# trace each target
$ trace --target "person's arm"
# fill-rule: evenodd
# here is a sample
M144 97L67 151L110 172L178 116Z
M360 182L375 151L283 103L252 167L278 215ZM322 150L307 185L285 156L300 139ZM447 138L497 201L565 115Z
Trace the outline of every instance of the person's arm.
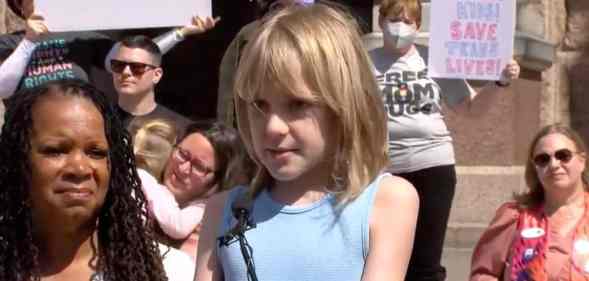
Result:
M25 74L26 69L31 58L32 54L36 47L36 44L24 38L13 52L0 66L0 98L5 99L11 97L16 90L21 80Z
M174 198L158 198L157 200L151 201L150 208L163 231L172 238L177 239L181 239L185 238L193 232L201 221L203 217L205 208L205 204L193 204L181 209L175 202L171 202L168 200Z
M190 23L182 27L173 29L153 39L153 40L159 47L162 54L166 53L187 37L194 35L201 34L215 27L215 26L221 18L218 17L214 19L210 17L202 18L198 16L193 16Z
M25 72L36 46L34 42L38 37L49 32L43 18L38 15L32 15L26 22L24 36L13 52L0 66L0 98L5 99L13 95L25 73Z
M470 281L501 281L500 278L504 271L507 265L507 260L512 242L517 229L517 223L519 215L515 203L506 203L497 210L495 217L491 222L489 226L482 235L475 248L472 257L471 264Z
M186 237L193 232L197 225L201 222L205 206L201 203L193 203L184 208L180 209L174 197L165 186L159 184L156 179L147 172L141 169L137 169L142 183L141 188L147 199L149 211L156 220L163 231L172 238L177 239L181 239Z
M223 280L223 275L221 266L218 262L216 252L217 244L217 237L223 214L224 206L229 194L230 193L226 191L213 196L207 201L207 205L204 216L202 231L199 239L196 263L196 272L194 280L203 281L219 281Z
M195 15L189 24L179 28L175 28L157 37L153 38L154 43L158 46L162 54L162 55L167 53L179 43L183 41L186 37L203 33L213 28L220 19L219 17L215 18L207 17L204 19ZM120 42L116 42L110 49L104 59L104 67L108 72L112 72L110 68L110 62L120 47Z
M467 112L474 117L479 117L485 114L505 93L512 81L519 78L520 71L520 67L517 61L512 59L503 70L500 81L489 81L479 90L475 90L467 80L467 84L469 91L469 99L457 106L456 109L462 111Z
M381 180L370 219L370 234L369 239L370 243L368 257L365 266L362 281L400 281L404 280L408 266L414 240L415 230L419 205L418 195L413 185L400 177L385 177Z

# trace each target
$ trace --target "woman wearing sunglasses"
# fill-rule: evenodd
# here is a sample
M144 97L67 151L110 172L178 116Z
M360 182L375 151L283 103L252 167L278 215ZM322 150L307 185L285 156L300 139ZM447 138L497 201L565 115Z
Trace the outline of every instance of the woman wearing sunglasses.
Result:
M499 208L495 217L480 239L473 255L470 281L502 280L506 281L589 280L589 200L586 158L586 146L578 134L568 127L557 124L544 127L532 141L526 166L525 177L528 189L522 193L515 196L515 202L505 204Z

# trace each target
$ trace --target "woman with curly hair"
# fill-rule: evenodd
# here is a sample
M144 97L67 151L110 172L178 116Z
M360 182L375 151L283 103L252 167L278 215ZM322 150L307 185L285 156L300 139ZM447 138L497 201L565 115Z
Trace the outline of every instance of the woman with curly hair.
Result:
M14 97L6 113L0 141L0 238L0 280L26 281L33 280L91 280L95 281L144 280L154 281L167 280L158 246L154 240L152 228L145 223L146 214L145 199L140 187L128 134L115 114L114 109L103 94L91 86L78 81L56 81L24 92ZM191 281L191 274L183 279Z

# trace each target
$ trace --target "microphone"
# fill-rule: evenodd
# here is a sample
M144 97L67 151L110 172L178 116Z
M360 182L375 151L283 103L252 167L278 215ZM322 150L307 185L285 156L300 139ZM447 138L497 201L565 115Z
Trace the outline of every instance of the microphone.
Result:
M241 196L241 197L235 200L231 205L233 217L238 220L238 222L242 219L249 219L249 215L251 207L251 201L245 196Z
M246 194L242 194L232 203L231 208L232 213L237 222L237 223L222 236L218 238L220 246L226 246L238 240L240 248L247 270L248 280L254 281L258 281L252 254L253 249L249 244L245 236L245 232L255 226L249 219L253 203L253 201Z
M231 206L231 209L233 216L237 221L237 223L223 235L220 237L218 239L221 246L227 246L235 241L235 238L239 238L248 230L256 226L249 220L250 211L252 204L251 200L245 196L241 196L233 202Z

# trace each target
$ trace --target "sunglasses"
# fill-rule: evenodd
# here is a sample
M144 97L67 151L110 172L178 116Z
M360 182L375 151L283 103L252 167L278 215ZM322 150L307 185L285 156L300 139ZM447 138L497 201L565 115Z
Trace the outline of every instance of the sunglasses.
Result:
M153 65L137 62L130 62L113 59L112 59L110 63L111 68L112 72L120 74L121 73L125 70L127 66L129 66L131 73L135 76L139 76L143 74L148 71L148 70L157 68L158 67Z
M568 163L573 157L573 155L577 152L574 152L568 149L564 148L565 149L561 149L554 152L554 158L562 163ZM541 167L546 167L550 162L552 157L553 156L547 153L541 153L533 157L533 162L536 166Z

